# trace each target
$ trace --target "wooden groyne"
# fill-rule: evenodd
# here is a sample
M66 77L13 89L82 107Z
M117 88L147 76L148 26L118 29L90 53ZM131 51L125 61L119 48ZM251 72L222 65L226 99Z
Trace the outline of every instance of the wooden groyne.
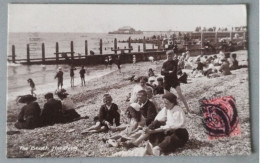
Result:
M148 61L150 56L154 57L154 60L158 60L165 59L165 49L164 45L160 39L152 40L152 49L147 49L145 44L151 44L145 36L142 40L143 52L138 44L138 52L132 52L134 48L130 45L134 41L129 37L127 41L128 43L128 47L120 48L118 46L118 42L116 38L114 40L114 46L111 50L111 54L103 54L103 42L100 38L99 45L99 54L94 54L91 50L89 55L88 40L85 40L85 54L82 55L78 53L75 53L74 48L74 43L72 40L70 43L70 51L60 51L58 42L56 42L54 55L56 57L46 57L45 52L45 45L43 42L41 45L42 58L31 58L30 49L30 44L27 44L26 49L27 58L23 59L16 59L15 45L12 45L12 52L11 56L8 56L8 61L15 63L19 63L27 65L38 64L62 64L85 65L91 65L104 64L106 57L111 56L114 61L119 54L120 56L120 63L132 63L134 54L137 62L144 61ZM195 56L201 54L205 54L205 50L203 46L204 39L208 37L206 33L200 32L201 45L197 46L193 46L196 48L190 48L193 47L187 44L183 44L184 48L180 49L177 53L179 54L183 52L188 49L190 50L191 56ZM207 51L207 55L208 54L216 53L216 51ZM218 40L218 36L215 35L216 42ZM246 35L244 32L243 39ZM232 39L232 32L230 36ZM157 48L154 47L156 43ZM212 31L210 35L212 35Z

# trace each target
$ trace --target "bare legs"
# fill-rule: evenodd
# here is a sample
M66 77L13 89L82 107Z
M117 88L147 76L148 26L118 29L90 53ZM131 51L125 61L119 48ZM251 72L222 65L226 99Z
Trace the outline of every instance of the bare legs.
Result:
M81 86L83 86L84 85L85 87L85 77L81 77Z
M178 96L183 103L186 109L185 113L186 111L186 113L189 112L190 112L190 110L186 100L182 93L180 86L177 86L175 89L178 95ZM165 89L164 88L164 92L165 94L171 92L169 91Z
M186 108L186 112L190 112L190 110L186 100L182 93L180 86L177 86L175 89L178 95L178 96L184 104L185 108Z

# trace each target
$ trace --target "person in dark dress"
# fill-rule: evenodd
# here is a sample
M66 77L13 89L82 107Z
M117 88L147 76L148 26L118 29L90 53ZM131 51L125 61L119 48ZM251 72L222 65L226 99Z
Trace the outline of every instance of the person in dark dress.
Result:
M61 113L62 109L62 104L60 100L57 100L53 98L53 93L47 93L46 95L45 93L45 98L47 101L44 105L44 107L42 111L41 117L42 123L43 126L52 125L60 122Z
M236 53L235 53L231 54L230 62L231 60L230 65L230 70L234 70L239 69L239 67L238 62L236 58L237 57Z
M155 105L148 99L147 92L144 90L140 90L137 94L138 102L141 106L140 111L143 116L144 116L146 123L147 126L153 121L157 114L157 111Z
M175 51L170 50L166 52L167 57L167 61L164 62L161 71L161 75L165 76L164 77L164 87L165 91L164 93L170 92L171 87L173 87L176 91L179 97L182 101L183 102L186 109L186 112L190 112L190 110L185 98L182 93L180 86L180 82L177 76L178 66L178 62L177 60L173 60L174 52Z
M58 79L58 83L57 85L58 87L57 89L58 91L60 86L62 90L63 82L63 72L61 67L59 67L58 70L57 74L55 76L55 80L57 78Z
M163 78L159 77L160 78L157 78L158 85L156 85L156 87L154 89L154 95L160 94L164 94L164 87Z
M75 70L77 69L73 66L71 66L70 71L71 83L71 87L74 87L74 74L75 76L74 71Z
M84 68L84 67L83 65L79 73L80 74L81 82L81 86L83 86L84 85L85 87L85 76L86 72Z
M21 111L18 116L18 122L15 123L15 127L19 129L33 129L37 127L39 127L40 120L40 116L41 110L39 104L36 102L34 101L38 98L31 96L33 95L30 95L20 96L18 102L21 103L26 103L26 105L22 107Z

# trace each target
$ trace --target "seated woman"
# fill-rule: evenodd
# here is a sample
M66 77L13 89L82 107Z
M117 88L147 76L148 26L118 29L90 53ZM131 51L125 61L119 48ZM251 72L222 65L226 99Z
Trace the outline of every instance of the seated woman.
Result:
M147 154L155 155L158 156L161 154L167 154L171 152L173 152L178 148L183 147L187 142L189 138L189 134L185 128L185 114L183 110L179 107L177 102L177 98L174 94L170 93L166 93L162 98L163 98L165 106L158 114L153 122L145 129L143 134L138 138L134 140L125 142L123 145L127 148L129 148L137 146L144 140L148 138L153 147L152 148L151 150L147 150Z
M235 53L231 54L230 62L231 60L230 65L230 70L234 70L239 69L239 67L238 62L236 58L237 57L236 53Z
M196 61L195 69L193 69L191 76L194 77L198 77L196 76L202 75L203 71L203 67L205 67L205 64L202 63L200 58L199 57Z
M154 72L152 68L151 67L148 71L148 77L155 76Z
M92 133L106 131L109 129L113 128L114 120L117 127L118 126L120 125L120 112L121 112L118 108L117 104L113 103L112 102L112 98L110 94L104 94L103 99L103 103L104 103L100 108L98 117L95 117L94 120L96 122L95 125L81 132L82 134L91 132Z
M222 57L221 61L222 63L219 69L219 70L222 74L222 75L226 76L224 75L230 75L231 74L229 66L229 63L225 57Z
M158 85L154 88L154 95L160 94L164 94L164 84L163 79L164 78L160 77L156 79L158 80L157 81Z
M71 98L67 98L68 94L65 89L61 89L61 90L57 92L57 96L60 98L62 105L61 115L60 120L61 123L66 123L74 121L81 119L85 119L89 118L88 116L82 117L77 113L75 109L76 107L74 103Z
M133 140L137 138L141 135L140 129L145 126L146 122L140 111L141 106L137 103L133 103L127 108L126 113L127 117L129 121L130 122L126 125L123 125L116 128L121 130L124 129L124 130L120 132L120 134L111 137L106 141L113 146L117 146L120 145L120 142L123 142L127 140Z
M18 122L15 123L15 127L19 129L33 129L37 127L39 127L40 123L40 118L41 110L39 104L36 102L35 101L37 98L31 95L24 95L26 96L21 96L18 98L18 102L21 103L26 103L26 105L22 107L21 111L18 116Z
M217 72L217 70L214 65L214 60L209 60L207 61L208 65L207 63L207 68L204 72L203 70L204 77L205 76L209 77L209 75Z

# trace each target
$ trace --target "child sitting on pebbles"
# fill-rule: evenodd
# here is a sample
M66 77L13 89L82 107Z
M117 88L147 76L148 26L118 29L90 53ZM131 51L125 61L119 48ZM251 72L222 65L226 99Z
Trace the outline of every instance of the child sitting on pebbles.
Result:
M96 122L95 125L83 131L82 130L82 134L91 132L92 133L106 131L112 127L115 120L116 127L120 125L120 111L115 103L112 103L112 98L110 94L104 94L103 99L104 104L100 108L98 117L95 117L94 120Z
M141 106L137 103L133 103L127 108L126 113L127 117L129 121L130 122L126 125L122 125L116 128L119 130L124 130L120 132L120 134L113 136L107 139L102 140L110 145L116 147L118 146L123 142L127 140L133 140L137 138L141 135L142 132L139 132L146 124L145 118L142 115L140 111Z

